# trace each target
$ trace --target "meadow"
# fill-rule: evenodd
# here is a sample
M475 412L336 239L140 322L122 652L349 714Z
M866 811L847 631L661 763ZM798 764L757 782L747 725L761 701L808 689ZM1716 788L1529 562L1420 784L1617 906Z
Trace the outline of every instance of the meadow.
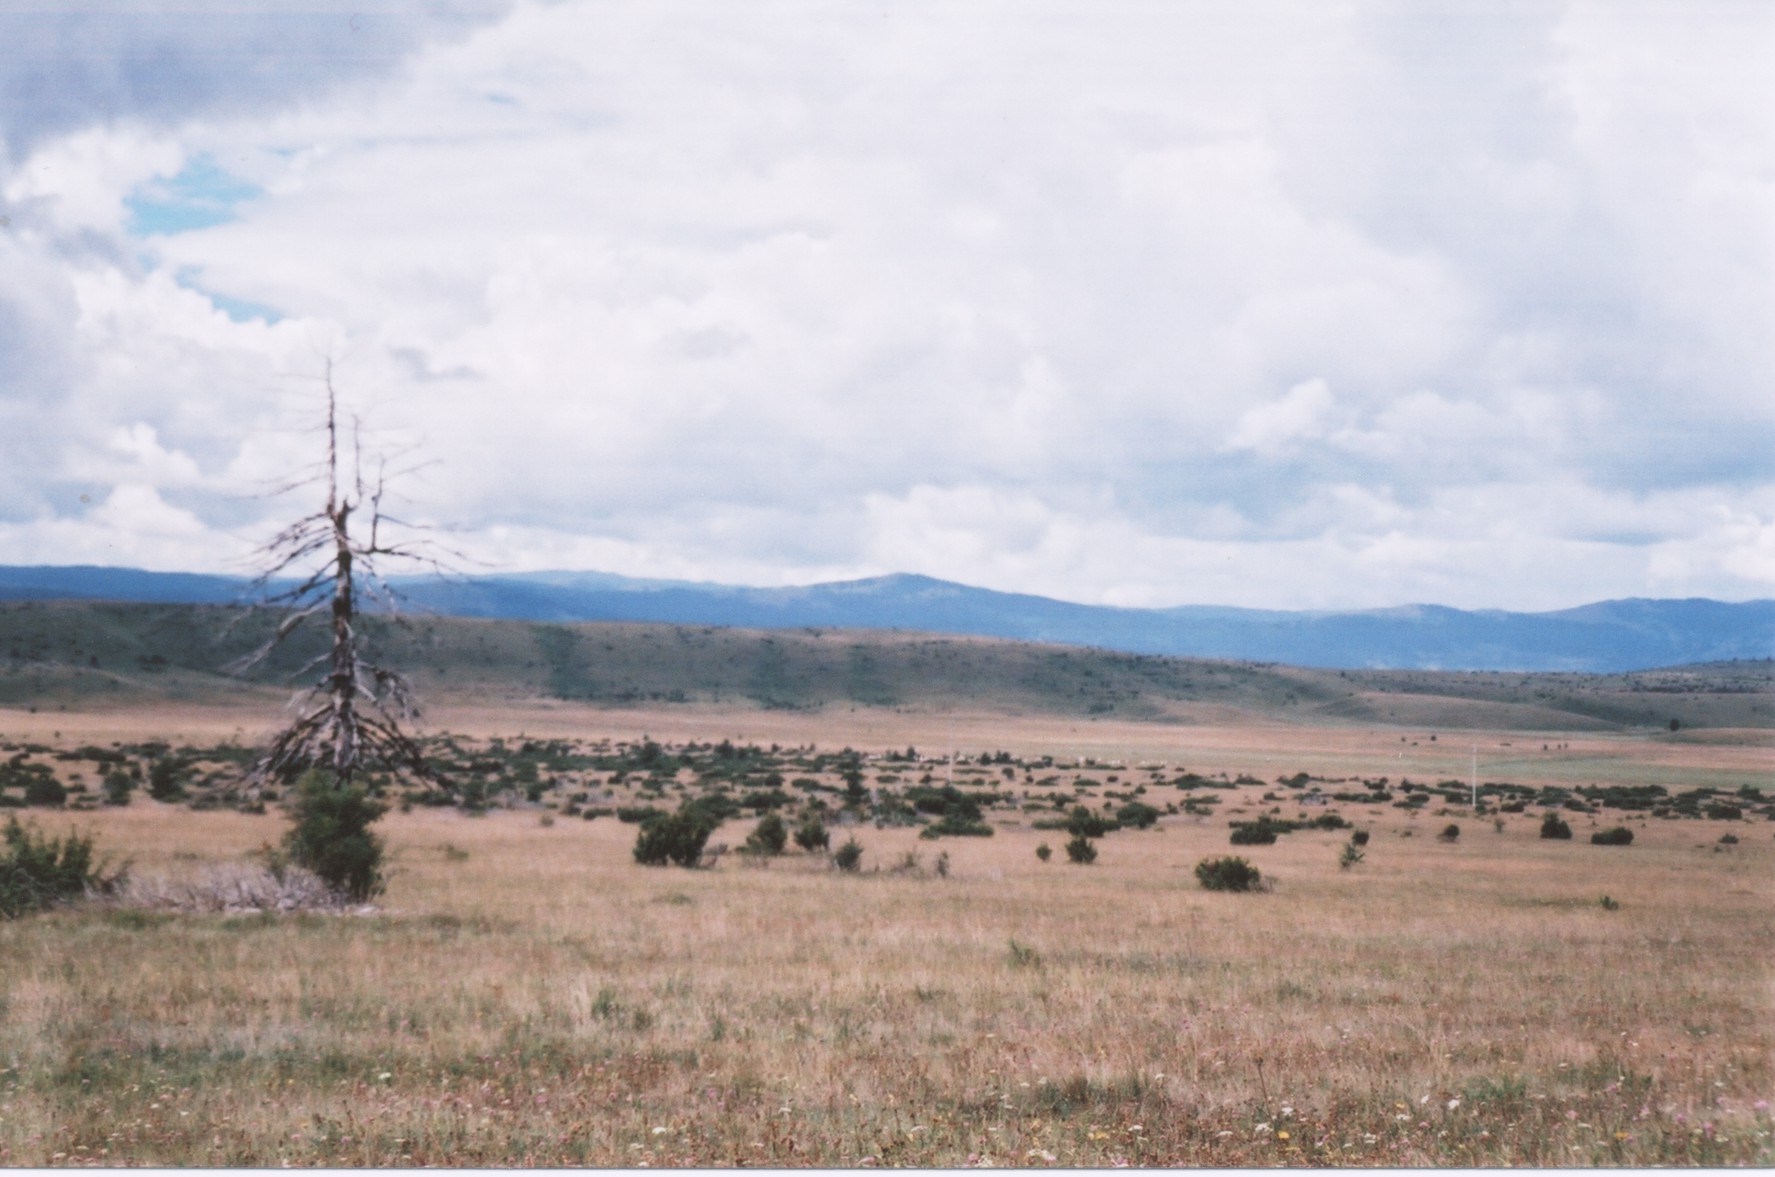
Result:
M556 703L475 707L459 700L436 714L437 752L480 788L474 810L414 803L382 820L395 872L369 911L191 913L94 902L0 925L0 1164L301 1165L1314 1165L1766 1165L1775 1160L1769 1102L1775 1095L1775 943L1766 734L1459 732L1245 721L1195 726L976 713L677 707L624 711ZM284 829L278 814L190 806L256 732L249 710L5 712L7 756L54 767L76 808L12 810L47 831L84 828L144 879L242 868ZM732 808L702 869L637 866L635 811L714 796ZM739 854L763 814L813 812L864 848L859 871L835 870L827 853ZM96 804L104 770L179 754L190 797ZM1077 805L1111 816L1136 801L1160 811L1155 824L1103 834L1093 865L1069 864L1057 824ZM1269 888L1245 895L1203 891L1194 864L1232 852L1260 867ZM949 794L977 800L991 837L920 837ZM1267 845L1229 846L1229 825L1262 817L1305 825ZM1621 825L1635 833L1631 846L1590 845L1590 832ZM1538 836L1548 811L1572 822L1570 842ZM1361 862L1339 866L1353 828L1369 832ZM1476 758L1483 814L1467 803Z

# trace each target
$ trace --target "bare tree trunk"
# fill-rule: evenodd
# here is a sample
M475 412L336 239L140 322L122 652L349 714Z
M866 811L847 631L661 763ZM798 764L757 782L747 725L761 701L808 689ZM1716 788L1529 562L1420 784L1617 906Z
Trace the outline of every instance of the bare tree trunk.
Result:
M326 452L324 469L311 481L293 483L290 489L325 481L325 506L282 531L265 549L267 569L257 580L262 587L290 569L306 570L298 586L272 595L268 601L292 609L268 642L236 667L242 670L262 660L308 618L325 609L330 613L329 651L308 665L327 664L327 672L311 687L306 711L279 734L248 776L257 785L319 766L330 772L335 787L346 788L360 771L373 766L408 773L427 783L448 787L427 764L419 747L402 729L401 719L417 715L406 681L399 674L365 660L358 631L358 578L361 572L371 593L392 609L394 593L380 578L379 559L415 560L438 568L423 546L381 540L382 479L367 488L354 442L351 484L341 485L338 407L329 365L326 388ZM350 523L368 495L369 538L354 538Z

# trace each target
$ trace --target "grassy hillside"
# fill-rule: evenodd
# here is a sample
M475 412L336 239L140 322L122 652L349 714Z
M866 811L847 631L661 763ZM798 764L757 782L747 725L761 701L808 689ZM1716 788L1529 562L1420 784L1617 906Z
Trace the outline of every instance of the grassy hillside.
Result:
M846 630L763 631L644 623L558 624L422 616L405 625L365 618L364 631L383 662L409 673L424 696L435 700L556 698L611 705L744 702L765 709L818 711L836 708L964 709L1007 713L1162 719L1233 713L1301 722L1339 722L1437 728L1498 727L1532 730L1682 729L1775 727L1775 664L1765 660L1616 675L1324 670L1141 655L1000 640ZM201 702L236 696L243 690L281 691L322 648L320 628L297 636L243 683L223 669L266 639L277 616L228 607L64 601L0 603L0 706L74 707L155 700Z

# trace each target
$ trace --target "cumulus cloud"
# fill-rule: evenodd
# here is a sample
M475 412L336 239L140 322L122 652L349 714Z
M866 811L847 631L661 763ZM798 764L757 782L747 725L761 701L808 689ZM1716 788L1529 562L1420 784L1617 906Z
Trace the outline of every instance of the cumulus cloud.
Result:
M13 165L1 178L0 344L17 341L20 366L0 377L0 414L34 440L5 508L21 558L54 562L112 524L68 504L144 487L212 536L161 530L197 566L218 566L270 510L242 492L309 458L302 422L323 365L379 435L438 461L406 485L415 513L460 527L461 545L498 567L560 566L765 584L907 569L1010 589L1125 603L1553 605L1637 593L1768 594L1775 419L1769 163L1775 156L1767 59L1775 17L1743 6L1518 5L1466 10L1375 2L1346 6L954 5L454 4L385 10L368 25L326 5L71 10L10 20L22 49L0 68L0 98L57 69L67 83L47 105L0 104Z

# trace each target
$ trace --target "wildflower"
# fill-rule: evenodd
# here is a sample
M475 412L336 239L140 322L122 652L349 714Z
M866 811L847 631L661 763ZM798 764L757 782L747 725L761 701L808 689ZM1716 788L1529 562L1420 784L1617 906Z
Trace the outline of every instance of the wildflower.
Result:
M1461 1105L1462 1101L1458 1098L1452 1098L1447 1101L1446 1108L1451 1111L1458 1109Z
M665 1126L655 1126L652 1130L652 1135L657 1136L663 1135L669 1133L669 1128Z
M1039 1159L1048 1163L1053 1163L1058 1159L1056 1154L1046 1149L1032 1148L1026 1152L1026 1158Z
M1769 1101L1765 1100L1758 1100L1753 1105L1753 1109L1761 1113L1765 1113L1769 1111L1770 1107Z
M1287 1130L1283 1130L1276 1132L1276 1138L1281 1141L1285 1141L1291 1139L1291 1135Z

